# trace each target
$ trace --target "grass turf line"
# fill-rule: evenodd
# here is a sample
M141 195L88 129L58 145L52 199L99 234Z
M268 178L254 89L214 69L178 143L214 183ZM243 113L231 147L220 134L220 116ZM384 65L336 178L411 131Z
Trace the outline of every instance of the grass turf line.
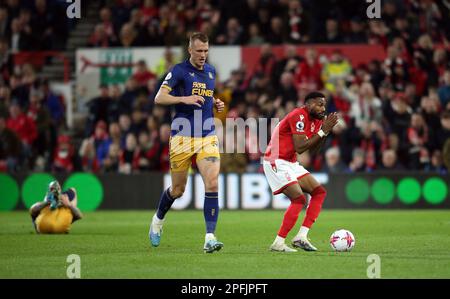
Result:
M284 211L221 211L216 234L225 245L221 252L210 254L203 254L204 224L202 211L172 211L168 213L161 245L155 249L150 246L148 238L148 226L154 211L99 211L85 214L85 218L73 225L69 235L35 235L27 212L0 212L0 278L66 278L67 258L68 254L78 254L81 259L81 278L367 278L367 255L378 254L381 259L381 278L450 278L450 211L418 211L414 210L392 211L368 211L324 210L308 236L318 248L319 252L275 253L268 250L279 228ZM334 253L329 245L329 238L333 231L342 228L352 231L356 239L356 246L352 252ZM298 223L286 240L290 241L299 228L304 212L302 212Z

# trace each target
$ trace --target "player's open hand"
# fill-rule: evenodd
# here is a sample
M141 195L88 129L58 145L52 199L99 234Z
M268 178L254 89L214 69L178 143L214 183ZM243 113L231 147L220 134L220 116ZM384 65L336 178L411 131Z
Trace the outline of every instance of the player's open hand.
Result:
M218 111L218 112L222 112L223 111L225 106L224 102L217 98L218 99L214 98L214 103Z
M338 119L338 115L335 111L334 113L329 114L325 119L322 126L322 130L323 130L325 134L328 134L338 122L339 118Z
M182 98L181 102L188 105L195 105L199 107L201 107L205 101L205 100L202 96L194 95L190 95L192 96L182 97Z

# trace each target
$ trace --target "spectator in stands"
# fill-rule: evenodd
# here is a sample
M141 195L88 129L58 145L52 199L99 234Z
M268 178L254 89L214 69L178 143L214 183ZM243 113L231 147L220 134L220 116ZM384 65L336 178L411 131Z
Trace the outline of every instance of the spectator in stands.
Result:
M8 82L13 70L13 61L11 55L7 38L3 37L0 37L0 79L4 82Z
M114 25L112 21L111 14L111 10L107 7L103 7L100 11L100 23L103 24L103 28L109 40L114 44L118 41L117 40L116 30L118 31L119 28L114 28Z
M292 102L296 103L297 101L297 90L294 83L294 77L292 73L290 72L284 72L281 76L280 80L280 84L279 88L276 89L277 95L281 100L281 106L285 106L287 102Z
M119 124L121 135L121 148L125 147L126 136L132 131L130 130L131 124L131 119L129 115L127 114L121 114L119 117Z
M346 44L347 43L360 43L364 44L367 43L367 35L364 29L364 25L362 21L359 17L355 17L351 19L350 24L350 32L345 39Z
M120 146L116 144L112 143L114 144L111 144L108 150L108 153L106 157L103 161L102 166L101 168L103 173L117 173L119 169L120 155Z
M404 95L400 93L397 93L392 100L384 102L383 107L383 114L389 125L389 129L399 137L400 143L407 143L407 135L406 133L409 126L411 117L412 111L411 107L405 102Z
M131 24L127 23L122 26L122 27L120 31L119 38L119 42L118 46L126 48L129 47L133 47L137 46L138 41L137 37L137 33Z
M439 97L442 107L446 107L447 104L450 103L450 69L448 70L446 70L443 76L443 84L439 87L438 92Z
M49 82L47 79L42 81L41 88L43 95L44 100L43 103L46 107L50 113L51 117L52 123L57 128L61 128L65 126L65 107L63 99L57 95L51 90Z
M11 92L10 93L10 98L20 105L21 108L26 110L28 106L29 102L29 91L28 87L24 84L22 82L22 78L19 76L14 74L10 77L10 81L9 84Z
M95 139L91 137L83 140L83 142L82 142L78 153L81 159L81 163L82 171L85 172L96 172L99 170L100 164L97 158L96 151L95 143Z
M258 62L255 67L255 74L261 74L270 78L270 76L273 70L274 66L276 62L276 58L272 51L270 44L263 44L260 49L261 53Z
M152 20L150 19L156 18L158 15L158 8L155 2L155 0L144 0L140 9L143 21L146 24Z
M297 68L299 63L304 59L298 55L296 47L293 45L286 45L285 50L284 57L280 59L275 63L274 68L271 75L271 81L273 82L275 90L279 88L279 86L281 77L284 72L289 72L294 74Z
M120 113L121 114L122 113L121 108L121 102L122 92L118 84L114 84L110 86L109 94L111 98L111 100L107 110L108 119L107 123L112 124L110 123L116 122L118 121Z
M8 114L8 107L9 107L11 102L10 91L9 87L6 85L0 85L0 116L2 116L6 117Z
M349 113L350 117L354 118L357 127L361 127L363 122L370 122L372 121L381 122L382 118L382 103L380 99L376 97L374 89L371 83L367 82L362 83L360 86L354 84L352 85L354 92L350 88L346 88L344 84L340 81L337 85L342 85L343 99L347 100L351 105Z
M429 162L429 151L427 150L427 146L429 142L429 132L425 122L421 114L413 113L411 118L411 122L407 132L409 147L409 158L410 162L409 167L412 169L422 169L425 164Z
M331 60L324 65L322 71L322 79L325 84L326 89L330 91L334 93L336 85L339 80L346 80L351 73L352 69L351 65L346 58L345 58L340 50L336 49L333 52L331 56Z
M121 150L119 166L119 173L128 174L135 173L138 169L139 165L140 153L137 144L136 136L132 133L128 133L126 136L126 140L125 147Z
M37 155L43 158L50 158L50 149L52 148L51 137L51 116L47 108L43 103L43 96L42 92L38 89L32 89L30 93L30 104L27 112L27 116L36 124L37 133L37 137L33 144Z
M32 15L31 11L27 8L22 8L18 17L21 27L23 31L24 32L31 37L31 40L34 44L36 41L34 37L33 38L32 22L31 24L32 19Z
M295 79L298 88L307 92L322 89L323 85L321 77L322 65L320 64L316 50L312 48L308 48L305 52L305 60L300 63L296 72Z
M32 34L35 40L35 43L33 49L46 50L52 49L53 45L53 40L54 28L59 24L55 24L55 16L53 10L47 6L47 0L35 0L35 8L32 16L31 21Z
M152 141L147 131L143 130L139 132L138 136L138 140L139 156L138 167L139 171L146 171L150 170L150 166L151 166L150 162L146 154L152 147Z
M355 148L353 151L351 163L350 161L347 171L352 173L357 172L361 172L365 171L365 154L363 150L359 148Z
M75 150L72 144L71 138L66 135L59 135L58 138L57 146L54 153L53 159L53 163L51 169L55 172L69 173L74 170L74 166Z
M6 126L6 120L4 116L0 115L0 172L6 171L12 173L18 171L21 164L21 156L23 151L22 147L22 143L17 134Z
M92 99L86 103L89 109L88 122L85 133L88 137L92 134L94 130L94 125L101 120L105 122L109 121L108 120L108 113L109 107L112 101L111 97L109 95L109 87L105 84L100 84L100 95Z
M340 31L339 24L338 20L336 19L331 18L326 20L326 25L325 23L326 28L326 32L324 38L320 42L334 44L341 43L344 41Z
M433 172L441 175L445 175L449 173L445 166L443 158L442 153L440 150L436 150L432 153L429 165L426 165L424 170L429 172Z
M125 90L122 95L119 102L119 105L121 113L131 114L132 109L139 92L137 83L134 77L131 77L126 81L125 86Z
M289 36L288 41L297 44L303 42L308 42L310 38L308 34L309 29L308 25L309 21L309 16L306 11L303 7L301 0L292 0L288 2L288 13L287 11L288 18L287 23L289 24L288 28Z
M96 47L107 48L113 45L113 41L111 39L107 34L103 23L101 23L96 25L94 31L90 36L88 43L88 45L92 47Z
M261 33L260 29L257 23L253 23L249 25L248 34L249 37L247 43L249 45L253 45L258 46L263 44L267 42L266 41L264 37Z
M164 51L163 57L158 61L154 70L155 75L156 74L157 78L162 78L163 76L164 78L167 73L178 61L175 56L173 52L170 48L166 48Z
M340 173L344 172L346 167L344 163L341 160L340 155L340 151L338 147L332 147L328 149L327 149L325 153L325 163L322 169L323 172L336 173Z
M148 68L145 60L139 60L136 66L136 69L132 76L136 82L138 86L142 87L147 85L148 81L156 78L156 75L152 72Z
M243 43L244 39L244 32L242 27L237 18L230 18L227 22L226 29L224 33L216 37L216 43L220 44L231 45L238 45Z
M109 126L109 136L98 144L96 151L97 158L100 164L102 165L105 158L107 157L110 150L111 145L115 144L116 145L120 148L122 143L122 136L120 127L118 123L116 122L112 122Z
M16 18L12 20L11 25L10 45L11 51L12 53L16 53L20 51L31 50L33 46L32 35L23 30L20 20Z
M382 152L382 164L378 169L378 170L383 171L399 171L404 170L404 167L398 162L397 157L396 151L392 149L388 149Z
M31 155L31 147L33 143L37 137L37 130L35 122L28 116L24 113L23 113L21 108L17 102L12 102L9 109L9 113L10 117L8 118L6 123L7 127L13 131L18 135L22 142L25 148L26 152L28 152L27 156Z
M3 6L0 6L0 37L3 38L9 35L11 30L10 25L7 7Z
M443 148L445 144L450 138L450 110L448 109L442 113L440 118L441 128L438 129L435 135L434 141L435 145L434 148L438 150L442 150L442 152L444 152Z
M432 144L432 136L437 133L441 126L440 121L440 113L439 115L440 105L439 101L436 97L430 96L423 96L420 103L420 110L423 117L428 128L430 135L430 146L434 148L434 144Z
M146 125L146 120L143 112L141 109L135 108L137 109L134 109L131 115L131 122L130 131L136 135L138 137L140 132L145 130L147 123Z
M275 16L271 18L270 25L270 30L266 38L267 42L268 42L273 45L277 45L282 44L287 41L286 33L286 28L284 28L283 24L283 20L279 16Z

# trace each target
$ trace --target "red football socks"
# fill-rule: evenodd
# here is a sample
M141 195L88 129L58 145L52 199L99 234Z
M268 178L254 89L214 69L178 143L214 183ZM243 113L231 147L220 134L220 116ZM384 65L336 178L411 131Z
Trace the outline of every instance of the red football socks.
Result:
M291 198L291 203L284 215L283 221L280 229L277 235L283 238L286 238L287 235L294 226L305 203L306 203L306 199L304 194L296 198L292 199Z
M324 199L325 199L327 193L325 188L321 186L315 188L311 194L311 197L310 202L306 211L306 215L304 221L302 225L309 228L311 227L318 217L320 213Z

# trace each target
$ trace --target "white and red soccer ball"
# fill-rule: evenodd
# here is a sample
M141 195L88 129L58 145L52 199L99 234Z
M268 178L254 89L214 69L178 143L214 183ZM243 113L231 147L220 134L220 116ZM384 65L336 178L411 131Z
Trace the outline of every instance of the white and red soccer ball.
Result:
M335 231L331 236L330 239L330 245L334 251L351 251L352 249L355 245L355 241L356 241L353 235L350 231L343 229Z

